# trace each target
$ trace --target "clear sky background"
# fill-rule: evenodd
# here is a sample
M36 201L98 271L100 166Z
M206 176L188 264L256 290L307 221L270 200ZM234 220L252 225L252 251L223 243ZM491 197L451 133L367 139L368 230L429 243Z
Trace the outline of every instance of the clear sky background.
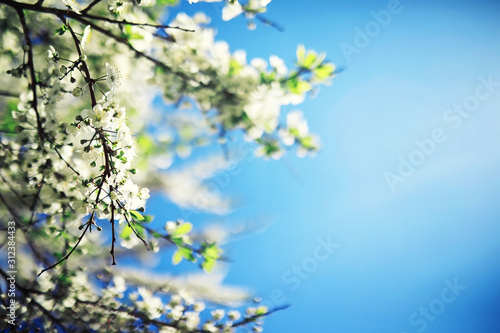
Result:
M329 60L345 69L330 86L322 88L317 97L301 105L312 131L321 136L323 149L314 159L300 159L290 154L281 161L248 160L241 164L241 173L231 178L223 193L241 202L232 214L222 217L198 214L191 219L194 224L221 221L228 225L235 222L261 223L268 226L224 246L234 263L230 264L226 283L248 287L267 301L273 298L293 306L266 319L265 332L336 332L345 333L460 332L491 333L500 332L500 10L498 1L452 1L402 0L386 25L374 24L373 13L388 9L388 1L314 1L274 0L268 7L266 17L286 28L283 33L259 23L256 31L248 31L243 17L224 23L220 18L220 4L184 4L170 13L205 11L219 31L217 38L228 42L232 50L247 49L248 58L279 55L292 67L298 43L326 54ZM414 171L391 188L385 177L386 171L397 175L402 162L411 158L417 162ZM154 197L149 208L156 213L160 207L169 209L155 215L160 220L172 219L181 212L161 199ZM439 140L427 155L422 155L415 140L428 142L437 131ZM318 238L339 244L331 253L316 250L321 243ZM453 111L454 104L465 104L474 111L460 114ZM358 30L373 29L364 43L357 38ZM347 44L357 48L356 53L345 52ZM294 265L301 267L302 275L293 271ZM483 80L498 82L484 86Z

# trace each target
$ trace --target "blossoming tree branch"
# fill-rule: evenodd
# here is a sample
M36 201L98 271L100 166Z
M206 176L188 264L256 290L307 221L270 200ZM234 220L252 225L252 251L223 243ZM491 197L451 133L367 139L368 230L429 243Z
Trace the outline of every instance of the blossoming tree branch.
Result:
M329 83L335 74L335 66L325 60L325 55L298 46L295 66L290 70L280 57L247 60L245 51L231 51L227 43L217 40L209 19L203 12L191 17L183 13L166 23L162 16L176 0L48 0L28 1L0 0L0 229L7 231L9 223L15 223L18 268L16 281L16 322L4 324L9 330L59 332L102 331L233 332L243 327L261 332L264 317L277 310L251 303L242 315L238 309L252 298L243 289L221 285L222 275L213 268L225 259L221 245L230 233L218 235L192 227L197 221L187 222L175 215L161 226L145 208L151 191L166 196L183 210L226 213L232 204L220 194L212 194L209 199L195 200L205 189L205 180L232 163L230 139L241 133L256 156L278 159L288 150L302 156L313 154L319 150L319 139L311 133L300 110L285 112L284 106L300 104L318 85ZM172 264L185 260L198 264L205 272L192 273L187 277L158 275L119 265L121 258L148 261L160 248L173 249ZM280 27L263 17L270 0L250 0L244 3L233 0L222 3L222 16L225 21L244 14L251 30L258 24ZM226 153L186 166L181 170L170 170L178 159L188 159L191 151L212 145L222 145ZM0 275L6 282L9 276L2 262ZM2 294L0 307L7 309L6 296Z

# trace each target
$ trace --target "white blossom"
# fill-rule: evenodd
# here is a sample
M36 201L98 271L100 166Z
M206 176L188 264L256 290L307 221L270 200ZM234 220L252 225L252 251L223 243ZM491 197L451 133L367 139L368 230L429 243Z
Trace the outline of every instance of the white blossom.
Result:
M82 35L81 45L83 51L90 41L92 34L92 29L90 25L87 25L84 30L83 37Z
M243 12L243 8L239 2L235 1L234 3L229 3L223 8L222 13L222 17L224 21L228 21L234 18Z

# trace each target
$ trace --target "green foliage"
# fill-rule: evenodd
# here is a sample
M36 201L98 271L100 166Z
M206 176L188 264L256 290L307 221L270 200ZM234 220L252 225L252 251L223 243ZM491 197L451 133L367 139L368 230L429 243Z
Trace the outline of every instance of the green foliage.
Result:
M6 103L6 109L2 114L2 118L0 124L0 132L4 133L8 133L12 134L16 132L16 128L18 124L17 120L14 119L11 112L17 109L17 103L11 100Z
M67 26L63 24L61 28L56 29L54 33L56 35L62 36L68 29L68 27Z
M290 92L297 95L301 95L311 90L312 89L312 85L308 82L301 79L297 77L293 77L286 81L287 83L287 87Z
M144 221L145 219L143 215L137 211L130 211L130 213L135 220L140 221Z

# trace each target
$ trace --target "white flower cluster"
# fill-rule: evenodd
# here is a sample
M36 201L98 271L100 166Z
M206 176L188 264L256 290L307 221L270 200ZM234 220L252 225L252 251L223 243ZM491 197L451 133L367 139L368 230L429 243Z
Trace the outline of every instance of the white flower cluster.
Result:
M149 196L149 189L141 188L132 181L131 174L135 173L132 163L136 155L136 145L130 129L127 125L125 108L120 107L116 99L100 100L91 110L85 109L76 117L77 121L70 125L65 124L59 117L60 112L58 103L64 95L63 83L69 85L70 71L83 61L79 59L68 68L60 65L60 55L51 45L46 54L47 66L40 74L39 86L43 93L34 104L32 92L21 94L16 111L12 111L12 117L19 123L16 128L17 134L14 138L0 136L0 166L9 165L9 172L0 173L5 183L2 187L2 191L12 190L16 194L12 197L22 202L12 204L28 208L40 206L46 216L60 216L64 213L73 212L76 220L90 213L96 213L98 218L115 219L121 222L131 218L130 211L142 208ZM112 96L121 82L118 69L108 65L108 76L111 92L106 96ZM76 86L71 93L77 97L82 96L82 89Z
M77 116L77 122L73 123L68 129L75 137L75 144L84 161L88 161L92 171L83 182L85 186L80 188L81 199L74 208L84 213L96 212L99 218L110 219L111 215L109 207L113 202L117 207L117 212L114 217L121 222L130 217L129 211L144 207L146 200L149 196L149 190L145 188L140 189L131 179L130 175L135 172L132 168L132 162L136 154L136 149L134 140L130 130L126 123L126 113L124 108L119 106L118 101L113 99L109 101L100 101L90 110L83 110L80 116Z
M228 21L234 18L244 12L248 18L253 18L257 14L262 13L266 11L266 7L272 0L249 0L246 4L242 4L237 0L225 0L226 4L222 11L222 16L223 20ZM191 3L206 2L219 2L223 0L188 0L190 4Z
M58 119L57 104L61 97L62 90L58 77L60 73L53 63L53 58L57 56L55 51L52 47L49 51L53 56L49 59L49 66L40 73L39 84L44 94L38 97L35 104L33 94L29 92L21 94L16 109L10 113L18 125L15 129L17 133L15 137L0 136L0 175L2 179L0 189L2 193L13 193L7 197L14 201L8 203L17 208L43 207L45 216L57 215L71 210L69 204L77 198L78 194L76 189L79 179L78 173L70 164L74 156L74 150L71 146L71 140L66 133L64 124ZM0 214L6 213L7 207L2 207ZM31 223L38 217L31 215ZM27 212L20 212L21 216Z
M76 118L76 122L66 127L66 131L73 136L72 145L74 152L84 163L79 164L82 186L78 186L80 198L73 203L73 207L83 214L96 213L98 218L109 219L118 219L121 223L131 218L130 211L142 208L149 197L149 190L145 188L139 188L131 179L131 174L135 173L132 163L136 155L136 145L127 121L125 108L120 106L117 100L108 98L114 95L121 82L121 74L116 67L106 64L107 74L107 82L111 91L105 96L106 100L97 101L92 110L84 109ZM110 211L109 205L116 208L116 213ZM49 55L56 54L55 50L51 48ZM53 60L55 56L51 56L49 61Z
M141 8L155 4L156 0L115 0L103 1L48 0L29 5L20 0L12 0L0 9L0 19L4 19L0 33L0 67L10 69L0 78L7 111L0 125L0 223L14 219L20 231L18 235L19 257L27 253L19 270L18 321L26 331L112 331L209 332L262 331L262 318L273 311L257 305L244 310L239 307L249 294L239 288L215 287L204 278L188 276L158 278L149 272L143 275L108 267L110 251L114 260L123 250L142 259L151 257L146 248L158 251L161 241L173 250L172 262L176 264L184 260L197 263L207 272L212 271L223 257L223 251L213 239L191 232L192 224L181 220L166 222L164 232L150 227L151 216L141 214L149 194L149 185L166 193L180 206L221 213L228 211L231 203L218 196L215 185L206 181L225 166L220 162L208 160L192 165L182 164L183 171L164 172L174 161L175 155L186 158L200 139L225 143L231 131L240 131L256 145L243 144L264 157L278 158L292 146L300 157L318 150L319 142L298 110L285 113L282 109L301 103L315 85L327 83L334 73L334 66L324 61L324 56L298 47L296 68L289 70L281 58L247 60L245 51L231 52L227 43L216 40L208 18L201 13L191 17L180 13L165 31L160 19L161 11ZM227 0L223 9L224 20L244 14L251 24L264 11L271 0ZM168 115L154 111L153 101L159 92L178 109ZM112 238L98 238L104 233L90 233L98 218L128 223L102 225L112 230ZM146 243L132 251L114 247L119 244L128 249ZM1 295L0 309L5 310L5 295ZM136 167L147 172L135 177ZM20 20L9 20L17 10ZM175 1L157 0L164 6ZM0 277L6 275L0 267Z
M89 329L103 331L117 329L121 332L135 332L145 327L161 332L180 333L198 332L199 331L227 333L236 332L239 327L257 332L262 331L263 318L269 310L264 306L248 306L243 316L237 309L215 308L213 304L209 305L193 296L190 292L183 290L173 293L164 291L154 292L145 286L147 281L137 284L130 283L127 277L109 272L99 274L91 278L94 274L83 269L72 274L58 268L50 273L42 275L34 281L22 281L30 284L29 289L36 291L30 300L20 299L16 310L17 320L22 321L30 328L40 327L35 319L44 317L43 309L49 309L54 316L63 319L57 323L69 331L84 331ZM44 329L50 331L53 323L46 319ZM97 284L104 284L100 296L96 295ZM63 315L71 308L71 316ZM7 295L1 295L2 300ZM2 309L4 303L0 303Z
M315 135L309 134L309 128L307 122L303 117L302 111L295 110L288 113L287 116L286 127L280 129L279 134L283 143L288 146L290 146L297 142L301 143L300 144L297 150L297 154L300 158L306 156L308 152L308 148L311 150L315 149L320 146L319 138Z
M245 51L230 52L226 42L215 41L215 31L206 27L210 20L202 13L191 17L181 13L171 24L194 30L190 32L178 30L168 30L169 35L177 42L164 44L162 61L170 67L162 71L156 82L164 86L164 95L170 102L178 102L184 95L195 101L198 108L204 112L212 129L216 132L223 132L241 128L253 140L262 146L266 156L277 156L282 151L278 129L287 128L287 124L279 124L283 106L299 104L304 100L306 93L313 89L313 85L324 83L333 76L334 66L324 62L324 58L311 51L306 53L300 46L297 54L301 57L297 62L300 67L295 71L289 71L283 60L274 55L269 58L269 66L267 60L256 58L247 63ZM295 143L302 148L300 155L304 152L314 152L318 150L317 140L296 138ZM322 76L315 74L320 68Z
M138 16L137 15L141 15L142 22L148 16L146 15L143 16L140 14L145 14L139 10L135 7L149 7L157 5L157 0L111 0L107 2L108 10L115 14L119 15L125 19L131 19Z
M152 292L145 288L140 287L137 291L130 296L136 308L149 314L150 317L155 319L165 317L175 323L175 327L164 327L160 332L193 332L201 329L208 332L215 332L228 333L235 332L236 327L240 326L239 320L242 316L238 310L231 310L227 312L222 309L217 309L210 311L210 318L203 323L201 318L202 314L206 309L206 305L202 302L198 301L185 291L181 291L177 294L171 295L170 300L167 304L163 304L162 298L155 296ZM266 314L268 310L267 307L247 307L245 318L252 326L253 330L258 332L262 330L262 316Z

